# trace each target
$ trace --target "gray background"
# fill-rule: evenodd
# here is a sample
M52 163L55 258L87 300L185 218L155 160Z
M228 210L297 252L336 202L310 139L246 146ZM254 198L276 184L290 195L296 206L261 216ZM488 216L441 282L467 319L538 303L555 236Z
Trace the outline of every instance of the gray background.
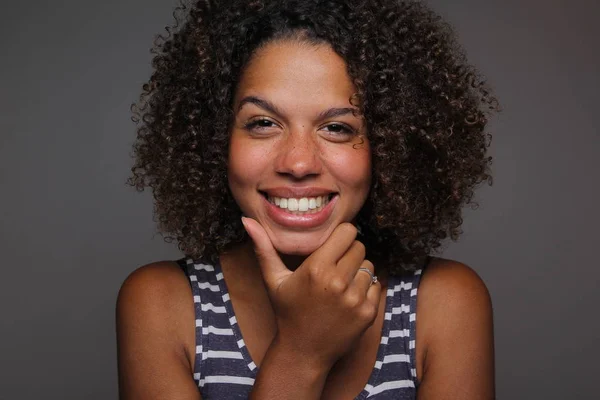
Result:
M154 35L170 22L174 0L56 1L3 2L0 11L0 248L2 262L0 280L0 399L105 399L117 397L114 307L119 285L135 267L153 261L178 257L176 246L163 243L152 221L151 197L126 187L134 129L128 110L150 72L150 45ZM598 185L600 174L595 158L599 149L598 115L600 10L598 1L519 0L433 0L429 3L455 25L472 62L489 78L505 110L492 124L495 185L479 191L480 210L465 212L465 234L458 243L450 243L443 254L473 266L485 280L494 300L498 399L597 399L599 319L599 271L595 255L599 237Z

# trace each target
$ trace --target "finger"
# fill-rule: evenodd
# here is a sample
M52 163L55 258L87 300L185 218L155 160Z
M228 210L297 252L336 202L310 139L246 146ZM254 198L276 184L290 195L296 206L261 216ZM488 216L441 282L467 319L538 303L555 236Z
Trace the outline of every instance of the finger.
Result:
M350 223L342 223L337 226L329 237L322 246L314 252L313 255L331 262L336 263L338 262L350 247L355 239L356 239L357 231L356 227Z
M366 251L364 244L358 240L354 240L350 247L346 252L340 259L337 264L337 272L346 279L347 282L350 282L354 279L358 269L361 267L365 257Z
M380 310L381 294L381 284L377 282L368 287L367 291L364 295L365 297L363 302L361 305L361 311L360 316L371 325L375 320ZM362 275L368 275L365 271L359 274Z
M366 303L373 306L374 307L378 310L381 299L381 289L382 291L381 283L378 281L370 286L367 291L365 303ZM366 275L368 275L364 272L360 273Z
M372 263L368 260L364 260L362 264L361 264L359 269L357 269L353 280L351 285L356 287L363 293L367 292L374 284L372 281L373 279L369 273L365 271L360 269L361 268L365 268L369 270L374 277L374 267Z
M292 273L284 264L273 246L271 241L268 235L262 226L254 219L246 217L242 217L242 223L254 244L254 250L261 269L264 280L270 290L275 290L286 276Z

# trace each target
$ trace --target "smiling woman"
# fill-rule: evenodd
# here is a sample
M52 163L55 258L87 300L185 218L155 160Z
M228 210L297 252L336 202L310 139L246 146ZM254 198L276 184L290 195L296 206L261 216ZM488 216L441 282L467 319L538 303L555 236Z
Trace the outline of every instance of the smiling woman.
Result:
M487 113L495 109L495 100L456 46L450 29L420 2L391 0L337 1L200 1L190 8L177 31L156 45L153 73L134 112L139 124L131 183L139 189L152 188L161 230L177 240L186 257L178 262L158 262L136 269L123 284L117 303L120 393L123 399L215 398L288 399L440 398L487 399L494 398L494 365L491 302L485 285L470 268L457 262L428 256L447 237L458 237L462 206L470 201L475 186L489 178L486 133Z
M267 233L274 247L281 253L307 255L319 248L341 222L353 221L364 203L370 187L371 175L370 151L366 137L366 127L358 108L351 108L350 99L357 91L348 75L345 61L326 44L308 45L299 38L271 42L258 50L243 72L232 104L236 112L231 132L228 169L229 187L243 214L257 220ZM321 203L318 212L308 212L311 198L315 204L312 210L317 210L317 200ZM278 197L279 205L274 203Z

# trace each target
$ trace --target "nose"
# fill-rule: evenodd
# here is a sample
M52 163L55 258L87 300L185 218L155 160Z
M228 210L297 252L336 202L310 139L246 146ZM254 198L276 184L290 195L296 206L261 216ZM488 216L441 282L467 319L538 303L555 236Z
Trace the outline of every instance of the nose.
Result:
M292 176L296 179L300 179L321 174L322 165L316 140L309 132L302 132L302 130L298 130L289 133L286 138L282 141L278 150L278 155L275 161L275 168L278 173Z

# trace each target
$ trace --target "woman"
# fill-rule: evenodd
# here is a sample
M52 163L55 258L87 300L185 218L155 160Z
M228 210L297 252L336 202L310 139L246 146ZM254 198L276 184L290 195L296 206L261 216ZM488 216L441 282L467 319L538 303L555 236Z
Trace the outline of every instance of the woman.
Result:
M151 186L162 231L177 240L187 259L143 266L129 276L118 294L117 314L120 395L124 399L364 399L492 399L494 395L493 335L491 302L485 285L469 267L457 262L428 256L446 236L458 237L462 206L470 202L475 185L489 179L485 114L495 109L495 102L454 44L451 31L426 6L414 1L200 1L190 8L181 27L156 44L153 74L135 111L140 123L132 182L139 190Z

